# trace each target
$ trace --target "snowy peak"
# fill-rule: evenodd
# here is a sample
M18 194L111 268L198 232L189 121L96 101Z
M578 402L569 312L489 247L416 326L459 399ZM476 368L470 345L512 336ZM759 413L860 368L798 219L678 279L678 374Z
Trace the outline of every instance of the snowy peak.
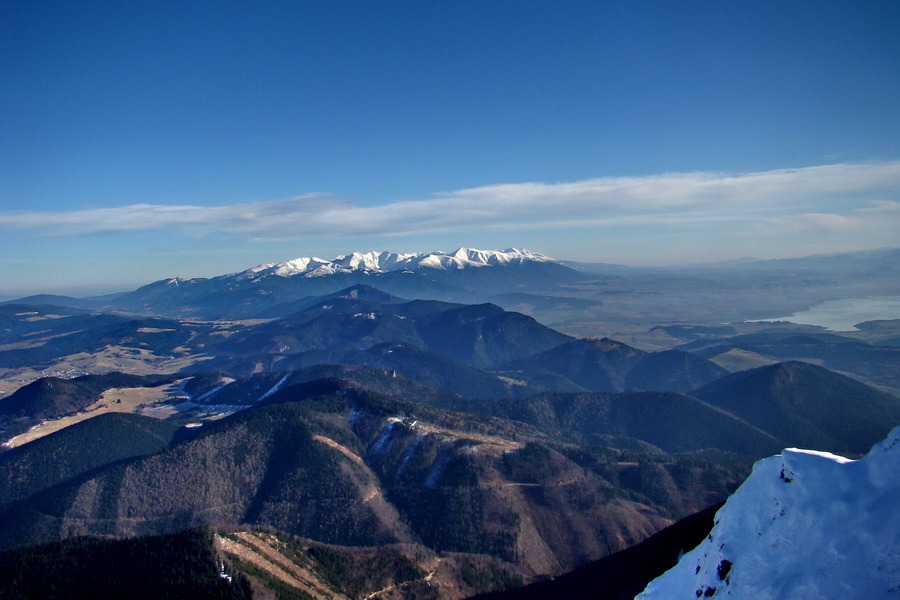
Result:
M118 310L214 320L283 317L306 308L305 299L332 294L357 284L376 286L380 291L397 297L472 303L483 303L498 295L533 290L546 290L561 284L582 280L583 274L539 253L511 248L503 251L460 248L452 252L400 253L378 251L344 254L329 260L313 256L262 264L245 270L212 277L186 280L161 280L116 297L110 305Z
M711 598L757 599L762 598L835 600L849 598L900 598L900 426L860 460L853 461L830 453L793 449L758 462L744 484L731 496L716 516L716 524L707 539L680 560L675 567L650 583L638 599Z
M256 279L269 276L288 277L314 277L353 272L376 273L407 270L413 271L426 268L448 270L517 264L525 262L556 262L552 259L539 253L511 248L503 251L460 248L451 253L440 252L403 254L373 251L365 253L354 252L348 255L342 255L329 260L314 257L308 258L300 258L280 263L261 264L237 275L240 277Z

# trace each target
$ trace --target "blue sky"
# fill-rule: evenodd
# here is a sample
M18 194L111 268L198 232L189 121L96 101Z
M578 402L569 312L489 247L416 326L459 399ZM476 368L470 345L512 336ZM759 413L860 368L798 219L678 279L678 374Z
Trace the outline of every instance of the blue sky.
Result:
M208 276L241 270L259 263L371 250L411 251L522 247L565 259L651 264L802 255L900 245L900 2L545 2L462 1L447 2L7 2L0 4L0 296L45 292L83 294L124 289L168 276Z

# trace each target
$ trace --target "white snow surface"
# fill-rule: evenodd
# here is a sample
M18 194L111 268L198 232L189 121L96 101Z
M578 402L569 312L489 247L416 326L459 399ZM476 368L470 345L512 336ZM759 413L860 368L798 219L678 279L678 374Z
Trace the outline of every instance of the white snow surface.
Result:
M676 566L649 584L637 599L694 600L702 598L809 600L900 599L900 427L896 428L864 457L855 461L828 453L791 449L756 463L751 475L716 514L716 523L709 537L692 551L684 555Z
M356 272L377 273L408 270L412 271L427 268L450 270L521 263L526 261L541 262L556 262L551 258L539 253L511 248L501 251L461 248L451 253L440 252L403 254L373 251L365 253L354 252L348 255L342 255L329 260L313 257L300 258L280 263L271 263L259 265L237 275L242 278L257 278L269 276L290 277L295 276L310 277L325 276L337 273L351 273Z
M277 392L282 386L289 377L290 373L282 377L278 382L258 399L257 402L260 402L265 399Z

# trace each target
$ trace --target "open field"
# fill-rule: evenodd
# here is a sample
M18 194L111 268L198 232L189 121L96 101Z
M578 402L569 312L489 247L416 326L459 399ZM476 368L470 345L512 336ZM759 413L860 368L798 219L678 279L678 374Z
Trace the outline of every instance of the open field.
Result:
M104 393L98 401L77 414L42 422L28 431L9 440L3 445L13 448L50 434L87 419L111 412L136 413L158 418L165 418L175 413L175 408L169 403L174 397L181 385L180 381L171 385L149 388L113 388Z
M84 375L117 372L140 375L175 373L188 366L206 359L204 355L194 355L174 357L157 355L145 349L120 346L108 346L101 351L94 353L79 353L66 356L50 364L37 367L8 368L0 369L0 398L7 396L23 386L43 377L73 378Z

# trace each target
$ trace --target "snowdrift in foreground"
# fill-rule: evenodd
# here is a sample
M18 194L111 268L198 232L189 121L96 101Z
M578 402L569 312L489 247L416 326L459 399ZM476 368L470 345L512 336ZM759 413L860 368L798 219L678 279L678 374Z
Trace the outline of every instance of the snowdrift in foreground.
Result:
M900 426L896 428L863 458L855 461L831 454L797 449L785 449L782 454L758 461L746 482L731 496L716 516L716 524L708 537L670 570L649 584L638 600L662 599L667 600L711 598L802 600L900 599Z

